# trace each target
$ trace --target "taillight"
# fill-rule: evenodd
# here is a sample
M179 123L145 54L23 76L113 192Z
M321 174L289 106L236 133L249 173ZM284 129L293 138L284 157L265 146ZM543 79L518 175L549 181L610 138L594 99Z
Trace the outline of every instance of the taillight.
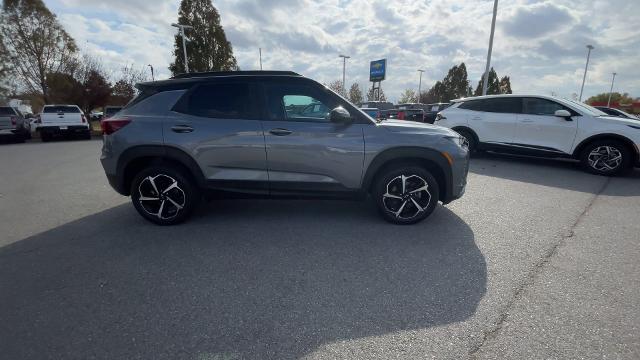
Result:
M404 120L405 118L405 113L403 112L398 112L397 116L399 120Z
M113 117L108 119L103 119L101 122L101 128L104 135L110 135L114 133L127 125L131 122L131 118L122 117L124 118L117 118Z
M17 118L15 116L11 116L10 118L12 126L15 126L17 122Z
M81 114L81 119L82 123L86 123L86 118L84 114Z

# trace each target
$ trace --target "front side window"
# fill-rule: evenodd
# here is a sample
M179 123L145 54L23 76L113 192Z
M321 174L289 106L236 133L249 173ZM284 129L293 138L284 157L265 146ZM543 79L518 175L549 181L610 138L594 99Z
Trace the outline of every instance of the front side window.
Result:
M556 102L550 100L539 98L524 98L524 113L527 114L534 115L553 116L557 110L567 110L573 113L570 109Z
M272 84L266 86L267 99L268 103L269 117L272 120L296 121L317 122L329 122L329 113L334 107L339 106L337 100L333 99L329 95L311 87L303 85L280 85Z
M497 113L504 113L517 114L522 112L521 99L516 97L502 97L498 98L493 98L474 100L463 103L459 108L477 111Z
M249 85L245 83L211 83L198 86L189 96L181 112L196 116L203 117L229 119L241 119L250 117L250 108Z

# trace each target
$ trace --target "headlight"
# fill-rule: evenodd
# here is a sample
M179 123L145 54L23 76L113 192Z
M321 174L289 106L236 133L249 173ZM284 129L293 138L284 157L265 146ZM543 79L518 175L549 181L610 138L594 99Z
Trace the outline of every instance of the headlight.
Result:
M439 121L444 120L447 118L439 112L439 113L436 114L435 121Z
M446 138L452 141L457 145L462 148L466 150L468 150L469 146L469 142L468 141L465 137L459 136L447 136Z

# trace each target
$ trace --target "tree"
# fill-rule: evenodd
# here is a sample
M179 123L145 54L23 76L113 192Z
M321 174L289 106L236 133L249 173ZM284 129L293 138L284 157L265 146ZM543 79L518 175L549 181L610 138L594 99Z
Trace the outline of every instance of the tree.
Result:
M444 92L443 97L446 99L443 101L448 101L450 100L468 96L468 89L469 85L468 76L465 63L462 63L458 66L454 66L450 69L445 77L442 82L444 87Z
M498 75L492 67L489 72L488 81L487 91L486 95L500 94L500 83L498 79ZM482 95L484 77L484 73L479 82L474 94L476 96ZM509 86L510 88L510 83Z
M224 30L220 24L220 17L216 8L212 5L211 0L181 0L178 16L178 23L194 27L185 31L190 40L186 45L189 70L195 72L214 71L238 70L237 62L233 54L232 46L227 40ZM174 52L175 60L169 67L173 75L185 72L183 48L181 36L175 35Z
M72 104L78 104L82 101L83 91L83 84L71 75L72 74L58 72L47 73L46 79L48 91L48 100L53 103Z
M499 84L500 94L512 94L512 91L510 82L510 78L509 76L505 76L500 80Z
M51 13L41 0L4 0L0 22L0 31L6 54L12 66L12 72L23 88L29 92L40 92L45 102L48 102L49 94L46 78L47 74L67 72L73 64L77 48L75 42L59 23L55 15Z
M343 88L342 83L340 80L336 80L329 83L328 88L344 97L346 97L346 95L343 91Z
M622 94L614 91L611 95L611 103L626 104L634 103L634 98L630 97L628 93L624 93ZM609 97L609 93L603 93L596 95L589 98L586 101L587 104L592 104L597 103L601 104L603 103L607 104Z
M99 107L102 107L108 104L111 96L111 86L102 74L95 70L91 70L88 74L83 86L83 92L82 100L76 103L82 108L85 114L89 114L93 110Z
M364 100L363 98L363 94L358 83L353 83L350 88L349 91L348 97L350 102L354 104L359 106Z
M120 79L113 85L110 100L111 105L123 106L127 104L135 95L135 89L130 83L123 79Z
M398 102L399 104L412 103L416 103L418 99L415 91L411 89L406 89L401 95L399 100Z
M433 103L446 102L451 100L449 96L445 86L443 82L437 81L435 85L421 97L421 103Z
M379 92L377 100L373 88L370 88L367 93L367 101L381 101L385 102L387 101L386 96L382 88L380 87L378 92Z

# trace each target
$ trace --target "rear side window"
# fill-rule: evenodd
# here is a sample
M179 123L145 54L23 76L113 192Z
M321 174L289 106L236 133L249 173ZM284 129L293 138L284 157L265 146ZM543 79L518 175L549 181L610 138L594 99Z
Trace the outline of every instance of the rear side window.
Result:
M245 83L212 83L200 85L191 92L185 102L180 105L177 111L200 117L231 119L253 118L250 103L250 91L249 84Z
M16 115L16 114L13 108L9 107L0 107L0 116L12 116Z
M524 113L532 115L546 115L553 116L557 110L566 110L573 114L576 112L556 102L550 100L539 98L524 98Z
M522 102L521 98L511 97L506 97L502 98L495 98L475 100L466 102L459 106L459 108L476 111L499 113L510 113L515 114L522 113Z
M80 109L78 107L74 106L45 106L43 109L43 113L80 113Z

